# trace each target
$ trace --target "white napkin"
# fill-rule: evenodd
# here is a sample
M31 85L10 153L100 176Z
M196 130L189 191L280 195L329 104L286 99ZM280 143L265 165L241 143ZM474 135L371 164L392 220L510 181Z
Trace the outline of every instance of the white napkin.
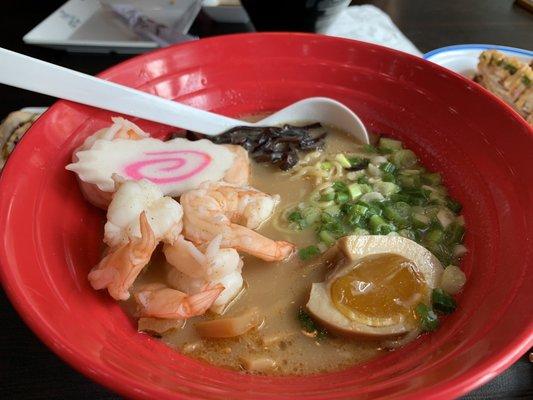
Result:
M326 31L327 35L352 39L378 44L415 55L421 56L422 54L413 44L398 28L392 21L389 16L378 8L372 5L363 5L359 6L351 6L344 10Z

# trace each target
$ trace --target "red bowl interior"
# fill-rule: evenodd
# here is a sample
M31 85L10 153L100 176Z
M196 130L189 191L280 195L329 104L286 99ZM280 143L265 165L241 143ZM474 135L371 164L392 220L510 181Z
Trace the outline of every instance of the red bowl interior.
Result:
M304 377L271 377L249 376L207 365L174 352L156 340L136 332L134 323L105 293L92 291L85 276L99 259L104 215L83 200L73 174L65 170L73 149L94 131L109 124L112 113L64 101L58 102L39 119L17 147L0 180L1 277L8 296L30 327L61 357L88 376L126 396L140 398L354 398L408 397L413 398L440 398L457 396L494 377L533 345L533 275L532 271L533 209L532 131L513 111L477 85L435 65L412 56L370 44L307 34L253 34L220 37L176 46L134 58L103 73L101 77L204 109L232 116L275 110L304 97L325 96L340 100L358 113L369 128L400 138L418 153L425 164L441 173L453 196L462 201L467 225L466 244L469 250L463 265L469 280L459 299L459 310L445 320L440 330L404 348L345 371ZM143 121L136 121L155 136L167 134L171 128Z

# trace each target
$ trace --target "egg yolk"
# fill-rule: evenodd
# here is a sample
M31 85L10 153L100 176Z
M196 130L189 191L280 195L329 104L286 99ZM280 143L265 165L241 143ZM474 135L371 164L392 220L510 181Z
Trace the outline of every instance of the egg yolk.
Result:
M396 254L378 254L376 255L368 256L358 261L350 272L336 279L331 285L331 298L335 306L343 315L352 320L360 320L362 316L369 318L393 318L395 322L406 321L412 321L416 320L415 309L416 305L427 298L429 290L427 285L412 261Z

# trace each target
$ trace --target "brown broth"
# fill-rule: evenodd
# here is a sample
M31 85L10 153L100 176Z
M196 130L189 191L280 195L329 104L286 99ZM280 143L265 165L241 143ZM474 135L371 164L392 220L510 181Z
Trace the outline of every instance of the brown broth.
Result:
M324 280L326 265L320 258L305 262L300 260L296 254L286 262L270 263L245 255L243 272L245 290L231 305L223 316L237 316L256 306L264 322L260 327L234 339L201 339L195 331L194 323L218 317L210 314L188 320L183 328L171 331L163 335L162 339L164 343L192 357L204 360L215 365L237 370L244 370L243 361L246 357L267 357L276 361L276 368L263 372L271 375L310 374L342 369L376 356L380 352L379 343L331 337L318 341L304 334L297 319L298 309L307 302L309 291L312 283ZM305 179L289 181L288 176L275 167L253 163L251 186L270 194L279 194L282 198L277 210L282 210L291 204L306 199L313 186ZM278 240L288 240L300 247L312 244L314 240L314 231L293 233L276 229L271 219L258 230L265 236ZM164 281L168 265L160 254L155 257L147 271L139 278L137 284ZM327 140L327 152L351 151L356 143L349 136L336 132L331 132Z

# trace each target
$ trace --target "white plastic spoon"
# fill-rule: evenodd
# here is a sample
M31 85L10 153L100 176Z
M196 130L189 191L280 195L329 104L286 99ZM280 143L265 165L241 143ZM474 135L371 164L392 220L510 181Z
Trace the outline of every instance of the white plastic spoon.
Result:
M218 135L236 126L275 126L287 123L297 123L320 122L325 125L333 126L350 133L363 143L369 143L367 131L359 118L349 108L334 100L321 97L310 98L299 101L259 121L252 123L226 117L199 109L75 71L14 52L0 48L0 83L92 106L213 136Z

